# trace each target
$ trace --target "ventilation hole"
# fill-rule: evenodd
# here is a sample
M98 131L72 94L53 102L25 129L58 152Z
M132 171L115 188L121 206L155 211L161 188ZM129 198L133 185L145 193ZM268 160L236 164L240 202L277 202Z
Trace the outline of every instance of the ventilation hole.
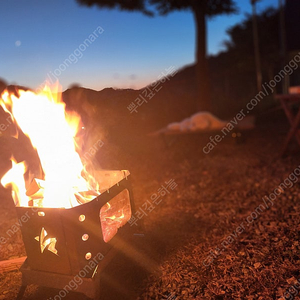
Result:
M40 211L39 213L38 211L38 216L43 216L41 217L45 216L45 212Z
M85 241L87 241L89 239L89 235L87 234L83 234L82 236L82 240Z
M92 256L92 255L89 251L87 254L86 252L85 258L86 260L90 260Z
M85 220L85 215L80 215L79 217L79 221L82 222Z

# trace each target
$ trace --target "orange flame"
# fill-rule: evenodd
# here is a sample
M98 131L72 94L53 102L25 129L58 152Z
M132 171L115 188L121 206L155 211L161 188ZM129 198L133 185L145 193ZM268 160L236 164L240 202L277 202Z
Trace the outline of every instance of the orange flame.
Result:
M119 228L125 225L127 221L131 218L132 214L131 209L128 190L124 190L116 196L111 200L104 205L103 206L100 211L100 217L103 236L104 241L106 242L110 241L117 232Z
M76 112L66 113L65 108L65 104L61 98L61 94L58 84L52 89L47 86L38 94L31 91L19 90L19 98L5 90L0 99L0 104L5 111L10 114L13 121L30 139L33 147L37 150L44 176L44 181L42 194L43 196L42 207L62 207L69 208L81 204L75 195L85 191L91 190L90 185L81 175L84 170L80 157L76 151L76 147L74 139L80 127L81 118ZM4 186L11 183L15 194L14 199L16 205L27 206L30 199L26 194L26 190L23 176L27 170L26 165L22 162L18 164L14 162L11 170L2 178L1 182ZM90 196L87 201L91 201Z

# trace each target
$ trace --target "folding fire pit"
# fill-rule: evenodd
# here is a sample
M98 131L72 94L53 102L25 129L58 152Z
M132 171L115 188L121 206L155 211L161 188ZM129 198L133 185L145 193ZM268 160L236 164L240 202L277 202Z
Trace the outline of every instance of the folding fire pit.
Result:
M103 189L101 194L89 202L69 209L61 208L26 207L16 207L18 218L21 219L27 216L28 220L21 228L27 256L26 260L21 268L22 276L22 286L16 299L21 299L28 284L33 284L60 289L58 296L63 297L71 291L80 292L91 298L99 297L99 277L100 273L117 251L120 240L131 243L131 239L134 235L133 228L127 223L135 211L134 206L128 171L102 171L98 177Z
M0 96L0 105L8 116L9 123L14 129L14 136L20 144L20 149L29 149L27 153L13 153L12 166L0 181L3 186L12 185L12 197L15 204L27 255L27 259L21 268L22 276L22 285L17 298L21 299L28 284L33 284L60 289L54 300L63 298L71 291L80 292L93 299L99 292L99 274L117 251L130 246L133 233L128 223L135 212L128 171L96 171L91 156L95 154L95 145L89 149L85 143L88 137L81 131L85 128L78 113L66 110L65 104L62 100L58 85L52 88L48 86L38 93L17 89L15 94L6 89Z

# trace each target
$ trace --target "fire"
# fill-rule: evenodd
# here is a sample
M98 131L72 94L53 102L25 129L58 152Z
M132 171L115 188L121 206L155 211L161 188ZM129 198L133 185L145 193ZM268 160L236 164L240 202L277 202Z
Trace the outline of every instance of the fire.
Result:
M117 233L118 229L126 224L126 222L130 219L132 214L130 204L128 201L129 197L129 194L127 190L124 190L114 198L108 202L101 208L100 213L100 217L103 236L104 241L107 242L111 240L113 236Z
M89 183L85 178L91 178L84 169L79 155L76 151L77 146L75 142L75 137L82 125L80 117L76 112L68 113L65 109L65 104L61 98L61 93L58 85L52 89L47 86L41 92L37 94L31 91L18 90L19 97L5 90L0 99L0 104L5 112L9 113L14 123L30 140L32 145L37 151L42 170L41 174L26 174L28 167L25 162L17 163L13 161L13 167L4 176L0 182L5 186L12 183L13 193L13 197L16 205L21 206L28 206L28 201L32 200L34 206L51 207L60 207L69 208L90 201L96 197L99 193L96 188L92 188ZM84 179L81 174L86 174Z
M2 178L1 183L4 187L5 186L12 184L12 196L17 206L20 206L21 203L28 203L29 199L30 198L26 196L26 189L24 179L24 174L26 170L26 164L23 162L18 164L13 160L12 159L12 163L13 167L6 173L6 175Z

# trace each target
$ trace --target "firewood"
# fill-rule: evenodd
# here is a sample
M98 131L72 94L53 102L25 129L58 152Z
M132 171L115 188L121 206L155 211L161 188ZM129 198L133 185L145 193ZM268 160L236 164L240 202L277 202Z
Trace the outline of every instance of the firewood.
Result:
M21 266L24 262L26 258L26 255L25 257L21 257L19 258L2 261L0 261L0 273L4 273L12 271L16 271L20 269Z
M75 195L77 202L80 204L88 203L89 202L95 198L100 194L94 191L91 190L89 191L76 192Z
M26 195L31 197L34 198L41 198L42 193L43 195L43 190L44 182L43 180L34 178L28 188L26 192Z

